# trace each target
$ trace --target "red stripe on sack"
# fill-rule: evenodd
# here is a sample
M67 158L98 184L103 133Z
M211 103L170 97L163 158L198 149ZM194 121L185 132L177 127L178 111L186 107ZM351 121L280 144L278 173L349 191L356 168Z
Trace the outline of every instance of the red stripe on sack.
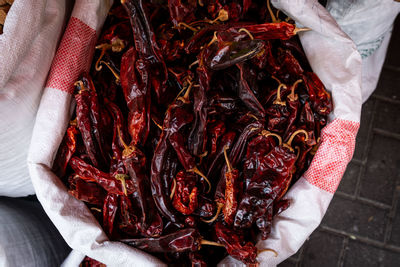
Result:
M72 94L74 89L74 83L82 72L88 72L90 67L92 53L96 42L96 31L77 18L71 17L56 54L53 60L46 87L48 87L64 91L68 93Z
M310 183L321 189L334 194L343 176L347 166L351 159L352 159L355 147L356 137L360 124L356 122L339 119L335 119L322 130L321 137L321 143L315 155L309 168L304 174L304 178Z

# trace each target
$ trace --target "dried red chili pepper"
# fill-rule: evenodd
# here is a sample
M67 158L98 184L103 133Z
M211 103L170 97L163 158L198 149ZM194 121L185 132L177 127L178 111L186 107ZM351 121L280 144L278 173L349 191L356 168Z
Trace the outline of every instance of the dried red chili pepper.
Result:
M250 228L254 222L260 230L264 240L268 237L270 228L268 226L268 222L265 222L266 218L271 220L272 216L266 216L267 212L272 213L272 207L274 201L280 199L287 190L291 180L296 159L296 155L294 151L290 146L295 136L299 133L308 134L303 130L299 130L292 135L288 142L280 146L274 147L272 151L263 157L258 168L252 178L240 203L235 219L234 226L240 228Z
M218 239L226 248L229 255L247 264L255 264L257 255L257 249L251 242L247 242L247 243L243 245L243 237L241 237L237 234L238 232L225 227L223 223L217 222L215 226L215 232Z
M81 81L75 84L76 88L78 92L75 96L76 101L77 105L76 108L77 124L83 140L84 145L86 149L87 154L94 166L98 167L103 162L101 156L100 149L92 130L92 126L91 109L91 93L85 84Z
M55 174L59 177L65 177L66 169L71 158L74 154L76 150L77 142L77 136L79 133L76 120L71 121L59 149L53 164L53 170Z
M119 196L120 217L120 221L118 222L118 226L121 231L131 236L136 236L139 232L139 220L136 212L132 203L132 201L129 196Z
M303 79L307 89L313 110L318 114L323 116L327 116L332 110L332 102L330 94L326 90L324 86L316 74L311 72L304 72Z
M145 144L150 128L150 100L151 100L149 84L149 67L146 61L138 57L136 50L132 47L126 51L122 57L121 62L121 84L129 111L128 122L128 131L132 138L131 143L136 146L138 144Z
M106 194L104 190L95 183L89 183L81 179L77 176L73 175L71 175L68 179L69 188L68 193L72 195L76 198L85 202L87 202L94 205L102 205L104 201Z
M89 182L96 182L108 192L120 195L126 195L131 194L136 190L131 180L127 180L124 174L117 176L113 177L111 174L105 173L101 171L87 163L83 160L75 156L71 158L71 159L69 164L78 176L82 179Z
M129 15L135 43L135 47L138 52L143 55L144 59L149 62L149 69L151 69L151 74L149 79L157 97L159 103L163 103L163 96L166 95L166 84L168 77L167 69L160 50L156 41L156 38L148 18L144 5L143 0L133 1L135 0L125 0L121 1Z
M181 22L189 23L195 20L195 11L197 7L197 0L181 1L183 0L168 0L168 6L170 14L170 16L174 25L178 27Z
M204 240L200 235L197 229L191 228L186 228L167 235L156 238L129 239L124 239L120 240L120 241L129 245L147 252L161 253L170 252L174 253L181 252L194 252L200 250L201 245L206 245L223 246L215 242Z
M185 215L189 215L193 213L196 209L198 205L198 190L195 183L195 180L192 174L179 171L176 177L176 189L173 195L173 205L176 210Z
M243 174L244 178L245 188L247 188L255 172L260 166L260 162L264 156L268 154L276 145L276 142L274 141L274 137L278 139L279 145L283 144L280 136L276 134L270 132L264 129L258 136L254 138L248 143L247 148L246 156L243 165Z
M161 235L163 227L162 219L156 210L152 195L150 195L150 183L145 173L146 161L145 155L137 148L132 145L128 146L125 144L121 137L120 138L121 143L123 143L125 148L122 154L122 160L134 186L135 190L134 194L132 196L135 200L137 204L137 209L140 216L140 222L139 227L142 234L146 236L157 236Z
M118 207L118 195L111 193L109 193L106 197L104 201L103 210L103 226L109 236L112 236L114 225L114 221L117 213Z
M239 179L239 171L233 168L230 163L226 151L228 147L224 147L224 154L226 162L227 168L227 172L225 172L225 202L223 210L224 218L225 222L229 225L233 224L236 212L238 205L238 198L240 193L243 188L243 183Z

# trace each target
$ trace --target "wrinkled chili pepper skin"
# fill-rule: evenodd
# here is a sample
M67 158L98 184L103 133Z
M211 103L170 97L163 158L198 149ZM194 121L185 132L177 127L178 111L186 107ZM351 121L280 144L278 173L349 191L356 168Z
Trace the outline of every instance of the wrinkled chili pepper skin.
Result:
M240 75L238 79L239 80L238 93L239 98L243 101L250 111L254 112L254 114L260 118L264 118L266 114L266 112L264 108L258 100L250 88L249 84L247 80L249 76L249 74L245 69L243 64L236 64L239 69L239 71Z
M239 179L239 171L236 169L231 170L233 171L229 171L225 173L226 188L225 191L225 203L223 211L224 217L225 222L229 225L232 225L234 221L235 216L238 205L238 199L239 195L242 190L243 184Z
M320 80L315 73L310 72L306 72L303 76L304 81L306 85L313 110L320 115L327 116L332 110L332 102L330 94L326 90L324 86Z
M237 235L237 231L227 228L222 222L217 222L215 226L215 232L219 242L224 245L229 255L236 259L237 259L247 264L252 264L256 263L257 252L257 248L250 242L243 245L243 239Z
M178 26L179 21L180 22L184 22L189 23L195 20L195 14L194 14L197 7L197 1L191 0L187 1L177 0L168 0L168 6L171 18L174 25L174 26Z
M118 225L119 229L123 232L131 236L135 236L137 235L139 231L139 227L137 215L135 214L133 205L131 199L127 196L119 196L120 210L120 221Z
M262 129L262 124L260 121L256 121L244 127L245 128L234 144L229 154L229 160L232 166L236 166L239 162L245 152L245 148L248 140L255 135L259 133ZM222 169L221 176L217 185L214 197L217 203L224 203L225 192L226 184L225 173L227 172L227 168L226 163Z
M261 24L245 25L240 28L244 28L252 34L255 39L265 40L269 40L276 39L285 40L289 39L295 35L295 25L285 22L281 22L277 23L267 23ZM239 30L239 27L231 27L228 31L233 33Z
M86 182L78 177L73 175L68 179L69 187L68 193L72 195L76 198L85 202L87 202L94 205L101 206L103 203L106 195L104 190L95 183L90 183Z
M247 188L256 170L259 168L262 158L270 152L276 145L276 143L273 136L266 137L262 135L258 135L260 136L255 137L248 143L247 148L245 160L243 164L243 173L245 185L243 185Z
M135 149L128 154L123 153L123 159L124 165L127 170L130 177L135 188L135 192L133 193L133 197L136 201L140 212L140 229L142 233L146 236L158 236L162 233L163 225L162 219L156 210L152 196L150 194L150 185L148 179L144 172L145 164L145 155L137 149Z
M118 195L110 193L106 196L103 207L103 226L109 236L112 236L114 225L114 221L117 213L118 207Z
M113 193L119 195L125 195L124 188L121 182L115 179L111 174L105 173L101 171L87 163L83 160L75 156L70 159L70 166L80 178L86 181L91 182L96 182L108 192ZM134 192L135 190L134 186L131 180L126 180L126 185L127 193L130 194Z
M156 238L129 239L119 240L129 245L147 252L158 253L172 252L170 253L178 252L192 252L196 251L200 249L200 236L197 230L193 228L186 228L167 235Z
M291 179L292 173L296 158L296 155L287 148L281 146L277 146L263 158L258 169L257 169L250 182L242 199L236 214L234 225L238 228L249 228L256 220L264 215L269 207L273 204L274 200L280 197L282 191L286 190L287 180Z
M94 166L99 166L101 159L99 159L97 151L98 151L95 141L95 137L93 136L91 127L90 108L90 92L82 88L78 88L80 92L75 95L76 105L77 124L83 140L84 145L86 149L87 154Z
M194 175L180 171L176 177L176 189L175 193L173 197L173 205L176 210L185 215L189 215L193 213L196 209L198 205L198 190L195 183L195 179Z
M74 154L76 150L77 142L77 136L79 132L76 125L70 125L68 128L63 140L57 153L56 158L53 164L53 170L55 174L59 177L64 177L65 175L68 164L71 158Z
M148 18L144 5L143 0L126 0L123 4L130 18L136 49L140 54L143 54L145 59L150 63L151 73L150 81L153 88L156 93L158 101L161 103L163 99L163 95L166 95L166 84L168 77L167 69L160 50L156 41L156 38Z
M136 145L139 143L145 144L150 128L150 103L149 72L149 67L145 60L139 58L135 49L132 47L126 51L122 57L121 62L121 84L129 111L128 120L128 131L132 139L131 144Z

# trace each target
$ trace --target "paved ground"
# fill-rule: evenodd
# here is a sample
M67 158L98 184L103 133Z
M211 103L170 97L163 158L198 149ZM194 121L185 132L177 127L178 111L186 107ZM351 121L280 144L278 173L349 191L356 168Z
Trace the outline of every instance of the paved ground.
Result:
M325 266L350 266L354 267L381 266L400 266L400 49L400 16L394 30L386 59L377 88L371 98L363 105L361 123L361 127L357 137L356 150L353 158L323 220L321 225L310 237L297 254L280 265L281 267L298 266Z

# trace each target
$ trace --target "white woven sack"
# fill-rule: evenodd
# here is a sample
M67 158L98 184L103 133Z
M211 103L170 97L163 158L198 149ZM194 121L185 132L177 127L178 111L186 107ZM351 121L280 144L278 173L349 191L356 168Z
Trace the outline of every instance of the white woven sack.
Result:
M9 11L4 26L4 32L0 36L0 172L0 196L20 197L35 193L30 178L26 161L36 115L46 80L62 29L66 11L65 6L65 1L49 0L16 0Z
M292 198L292 205L274 219L271 236L268 240L257 242L257 248L272 248L278 252L278 258L269 252L260 253L257 259L263 266L275 266L296 252L320 222L327 208L353 154L356 134L358 130L362 100L361 91L361 58L354 44L325 9L315 0L274 0L273 4L298 22L303 27L310 27L312 31L301 33L300 37L307 56L314 71L332 94L334 105L334 110L330 117L329 123L322 132L322 142L309 169L289 191L286 198ZM37 195L45 210L64 238L74 251L63 266L77 266L85 254L109 266L152 266L163 265L158 259L141 251L118 242L110 241L84 203L69 195L67 190L59 179L51 170L51 166L68 124L72 108L72 96L73 84L81 72L89 69L94 43L106 16L110 3L106 1L77 1L70 21L54 61L47 85L40 104L29 154L29 169ZM230 257L222 260L221 265L243 265Z

